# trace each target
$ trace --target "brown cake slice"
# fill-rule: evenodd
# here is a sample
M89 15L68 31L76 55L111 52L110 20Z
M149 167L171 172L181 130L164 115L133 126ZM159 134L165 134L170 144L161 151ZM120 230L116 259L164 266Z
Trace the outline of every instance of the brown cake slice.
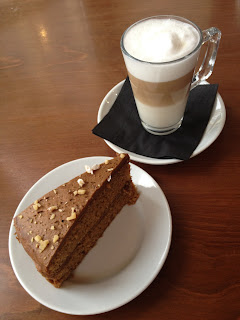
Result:
M16 230L17 238L27 252L34 261L39 272L56 287L60 287L63 281L67 279L73 271L96 243L110 223L126 204L134 204L139 197L130 175L129 156L126 154L122 154L110 160L106 160L103 164L90 167L86 166L86 172L53 190L37 200L15 218L14 223Z

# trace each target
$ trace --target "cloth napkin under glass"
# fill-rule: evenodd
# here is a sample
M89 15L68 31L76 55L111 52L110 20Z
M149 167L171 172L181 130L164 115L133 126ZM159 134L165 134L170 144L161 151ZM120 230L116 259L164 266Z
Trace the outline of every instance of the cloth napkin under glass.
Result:
M170 159L174 158L182 160L189 159L201 140L208 122L212 111L218 88L218 84L213 84L199 85L192 90L190 92L182 124L178 130L168 135L154 135L147 132L142 126L138 113L129 79L128 77L124 83L122 88L115 102L109 112L92 131L96 135L107 140L120 147L131 152L148 157L162 159Z

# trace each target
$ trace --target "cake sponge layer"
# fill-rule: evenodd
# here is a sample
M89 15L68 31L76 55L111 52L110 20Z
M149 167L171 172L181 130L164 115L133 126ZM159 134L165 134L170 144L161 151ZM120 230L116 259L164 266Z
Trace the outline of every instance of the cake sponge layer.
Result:
M103 216L100 222L95 225L88 233L84 238L81 243L77 246L72 254L56 275L55 278L47 278L48 281L52 283L56 287L60 287L63 281L67 279L92 248L95 246L98 240L117 215L126 204L131 205L135 203L138 197L137 191L135 187L131 181L129 181L115 198L114 200L105 211Z

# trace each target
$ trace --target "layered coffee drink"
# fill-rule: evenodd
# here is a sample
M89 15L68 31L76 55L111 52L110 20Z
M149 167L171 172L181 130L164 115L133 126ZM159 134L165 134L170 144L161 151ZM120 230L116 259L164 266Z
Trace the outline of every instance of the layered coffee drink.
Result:
M126 30L121 40L121 47L138 110L143 126L152 133L161 134L172 132L178 128L181 124L189 92L194 70L196 65L201 45L201 32L198 27L184 19L172 18L161 16L146 19L136 23Z

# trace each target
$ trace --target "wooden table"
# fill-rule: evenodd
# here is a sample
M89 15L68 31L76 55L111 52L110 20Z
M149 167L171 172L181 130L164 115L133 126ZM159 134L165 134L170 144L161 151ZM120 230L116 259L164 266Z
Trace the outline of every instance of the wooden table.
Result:
M216 25L223 33L214 73L210 79L210 83L219 83L219 91L225 102L227 113L227 120L223 131L218 138L207 150L188 161L166 166L154 166L137 163L159 183L170 204L173 223L172 243L168 257L161 271L151 285L138 297L126 305L114 311L90 317L94 319L235 319L240 319L240 224L239 167L240 155L239 149L240 133L239 124L240 112L239 83L240 42L240 6L238 1L210 0L198 1L190 0L176 1L152 0L148 1L136 0L109 1L105 0L65 0L61 1L31 0L0 0L0 142L1 175L0 180L1 207L0 240L0 320L39 319L73 319L77 317L65 315L46 308L26 293L17 280L11 267L8 251L8 235L12 217L22 197L37 180L55 167L74 159L96 155L113 156L114 152L102 140L90 133L95 124L99 106L104 96L113 86L126 77L126 72L119 46L121 34L132 23L144 17L160 14L173 14L183 16L195 22L203 29ZM81 319L87 319L87 316L77 316Z

